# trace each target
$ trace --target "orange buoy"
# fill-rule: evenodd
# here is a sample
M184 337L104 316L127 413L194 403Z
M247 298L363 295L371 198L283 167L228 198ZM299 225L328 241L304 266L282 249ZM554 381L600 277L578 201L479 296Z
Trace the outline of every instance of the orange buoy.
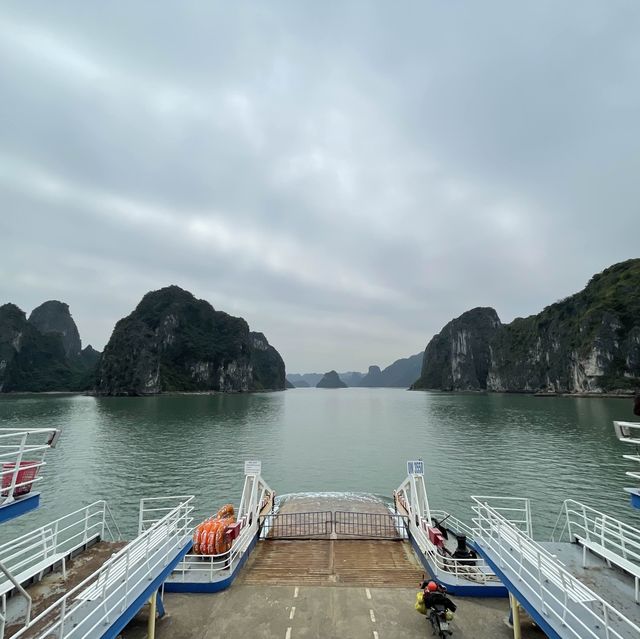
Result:
M235 513L234 508L232 504L226 504L221 507L216 515L216 519L223 519L233 517Z
M227 528L231 523L231 519L225 519L221 521L221 522L216 532L216 539L215 543L216 549L216 554L220 555L226 552L230 549L231 545L226 536Z

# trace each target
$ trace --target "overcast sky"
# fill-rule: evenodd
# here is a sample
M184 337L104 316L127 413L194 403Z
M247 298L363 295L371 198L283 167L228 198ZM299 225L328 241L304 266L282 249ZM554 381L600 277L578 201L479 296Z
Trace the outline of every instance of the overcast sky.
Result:
M361 370L419 352L447 321L476 305L495 307L503 321L531 314L584 286L592 274L617 261L638 256L640 184L640 5L637 1L371 2L26 2L15 0L0 4L0 304L11 300L27 312L47 298L68 302L84 343L102 350L117 320L131 311L145 292L176 283L222 310L243 317L281 352L290 372Z

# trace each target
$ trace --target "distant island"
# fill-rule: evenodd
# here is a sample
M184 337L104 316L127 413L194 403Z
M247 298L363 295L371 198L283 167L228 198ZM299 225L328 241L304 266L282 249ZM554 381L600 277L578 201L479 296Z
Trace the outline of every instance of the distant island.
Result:
M332 389L347 388L347 386L340 378L338 374L334 369L324 374L323 378L317 383L317 388Z
M382 370L376 365L370 366L367 373L352 371L338 373L339 378L349 387L370 387L409 388L420 375L423 356L422 352L406 358L398 359ZM305 373L301 374L291 373L286 376L295 387L308 387L317 385L324 375L316 373Z

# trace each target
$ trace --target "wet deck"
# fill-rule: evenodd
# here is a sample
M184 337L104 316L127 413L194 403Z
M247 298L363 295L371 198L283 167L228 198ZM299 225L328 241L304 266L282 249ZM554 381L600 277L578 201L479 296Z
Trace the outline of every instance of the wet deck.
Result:
M61 568L44 575L42 579L24 587L32 598L32 609L31 618L35 618L42 612L100 568L111 556L125 546L127 542L114 542L100 541L66 561L66 578L62 576ZM23 627L24 617L26 609L24 599L18 595L13 595L7 602L7 616L8 622L5 632L5 637L10 638ZM34 626L28 633L24 635L25 639L38 636L56 617L46 618Z

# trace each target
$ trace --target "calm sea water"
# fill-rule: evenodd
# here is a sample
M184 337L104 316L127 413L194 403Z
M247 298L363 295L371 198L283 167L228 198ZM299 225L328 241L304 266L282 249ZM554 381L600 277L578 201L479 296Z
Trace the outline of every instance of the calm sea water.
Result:
M144 398L97 398L81 396L13 396L0 398L0 427L59 427L64 431L57 448L47 455L46 479L41 483L42 508L0 529L2 540L99 499L107 499L122 530L131 535L136 529L138 501L143 496L196 494L199 515L211 513L228 500L239 504L245 459L262 459L264 478L278 494L303 491L353 491L389 496L404 478L407 459L424 458L432 507L445 509L464 519L470 519L470 494L530 496L537 532L548 533L565 498L579 499L626 520L635 520L622 486L629 484L624 474L631 464L620 457L626 450L613 436L612 419L632 420L631 400L562 398L546 399L513 395L464 395L384 389L297 389L278 393L243 395L167 396Z

